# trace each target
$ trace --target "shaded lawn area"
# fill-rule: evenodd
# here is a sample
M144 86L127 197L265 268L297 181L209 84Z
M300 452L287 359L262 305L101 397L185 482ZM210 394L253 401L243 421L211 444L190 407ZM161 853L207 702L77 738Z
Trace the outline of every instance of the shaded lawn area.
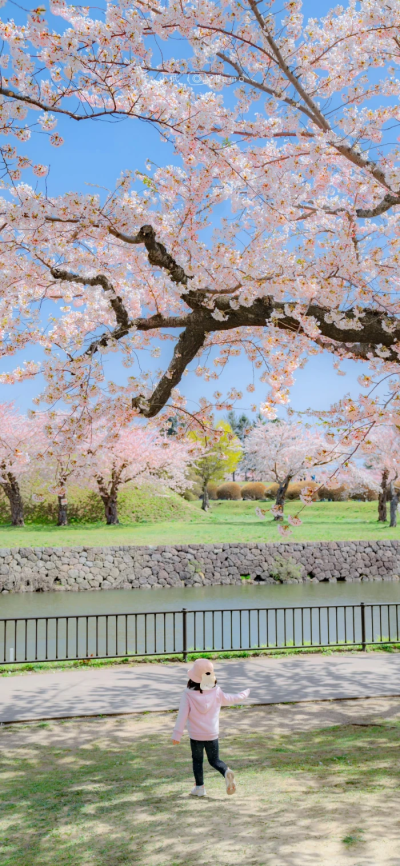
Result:
M67 527L31 524L23 528L0 525L0 547L27 546L31 547L58 546L154 545L200 543L247 542L278 542L282 540L277 527L268 510L265 520L261 520L255 515L256 502L213 502L211 512L205 515L200 510L200 503L190 503L190 519L183 521L175 518L168 521L132 523L122 523L118 526L107 526L103 523L76 523ZM400 520L397 528L391 529L388 524L377 523L377 502L318 502L303 510L301 516L304 524L294 530L289 540L294 542L305 541L400 539ZM296 514L301 506L300 501L293 501L286 504L286 514ZM272 502L260 503L263 509L270 509Z
M226 797L223 779L206 765L207 798L196 800L187 796L192 784L188 740L175 747L169 741L175 714L151 715L109 720L98 719L13 726L1 730L0 853L2 866L129 866L297 866L398 866L400 859L400 823L398 805L400 786L399 735L399 710L381 724L346 724L322 728L314 707L297 710L293 707L280 707L281 729L270 730L271 708L230 709L222 713L221 754L238 774L239 788L235 797ZM295 713L303 713L302 730L292 730L284 723Z

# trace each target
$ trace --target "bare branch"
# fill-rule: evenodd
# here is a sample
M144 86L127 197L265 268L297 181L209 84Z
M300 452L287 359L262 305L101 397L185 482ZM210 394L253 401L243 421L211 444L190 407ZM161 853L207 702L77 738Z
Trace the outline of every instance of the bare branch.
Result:
M371 208L360 208L356 209L356 215L360 218L372 218L378 216L387 211L392 207L400 204L400 191L398 195L394 195L390 193L386 194L379 204Z
M186 368L204 344L207 334L203 330L192 327L188 327L182 333L179 338L175 347L173 358L166 373L162 377L157 385L150 398L147 399L141 395L137 396L132 399L132 407L140 410L141 414L148 418L156 416L166 404L173 390L179 383Z

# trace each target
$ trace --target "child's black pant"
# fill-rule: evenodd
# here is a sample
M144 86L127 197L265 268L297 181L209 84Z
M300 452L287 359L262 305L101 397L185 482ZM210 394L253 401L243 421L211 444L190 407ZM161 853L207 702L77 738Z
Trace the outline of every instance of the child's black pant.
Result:
M204 783L203 768L203 751L205 750L209 764L224 776L228 767L219 757L219 743L218 739L210 741L202 741L190 739L193 764L193 769L196 785L201 787Z

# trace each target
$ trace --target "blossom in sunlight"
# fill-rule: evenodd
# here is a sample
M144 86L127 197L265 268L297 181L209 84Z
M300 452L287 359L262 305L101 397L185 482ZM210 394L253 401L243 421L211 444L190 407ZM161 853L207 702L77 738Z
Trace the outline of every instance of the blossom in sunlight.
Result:
M288 524L280 524L278 527L278 532L279 532L281 536L286 537L292 534L292 530Z
M59 147L63 145L64 143L64 139L57 133L55 133L50 136L50 141L51 145L55 147Z
M299 517L295 516L288 516L287 520L290 525L295 527L301 525L302 523L301 519Z
M276 407L269 403L262 403L264 404L260 404L260 413L264 416L268 418L270 420L275 420L277 416L277 412Z
M315 493L314 488L310 486L306 486L301 490L300 497L301 501L306 505L310 505L312 504Z
M37 164L33 166L33 172L35 175L39 177L43 177L47 175L48 171L48 167L40 164Z
M266 517L266 511L258 507L255 510L256 516L260 519L265 519Z

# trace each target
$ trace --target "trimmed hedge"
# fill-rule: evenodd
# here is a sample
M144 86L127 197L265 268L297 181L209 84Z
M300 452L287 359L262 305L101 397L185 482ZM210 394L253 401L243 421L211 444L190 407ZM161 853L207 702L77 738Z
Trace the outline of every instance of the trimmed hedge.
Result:
M214 501L218 499L217 490L218 492L218 484L212 481L208 483L207 488L209 499Z
M243 500L261 500L265 498L266 490L266 485L260 482L247 482L241 489L241 495Z
M311 481L302 481L290 483L288 489L286 496L286 499L290 501L299 499L301 492L304 487L312 487L315 491L318 487L318 483ZM316 492L314 499L315 502L318 499L318 495Z
M350 497L350 491L344 484L339 487L335 488L330 488L323 486L319 488L318 495L319 500L329 500L337 502L342 501L347 501ZM360 496L356 498L363 498L360 494Z
M232 500L237 501L241 499L241 490L240 485L235 482L226 482L218 487L217 492L217 496L219 500Z

